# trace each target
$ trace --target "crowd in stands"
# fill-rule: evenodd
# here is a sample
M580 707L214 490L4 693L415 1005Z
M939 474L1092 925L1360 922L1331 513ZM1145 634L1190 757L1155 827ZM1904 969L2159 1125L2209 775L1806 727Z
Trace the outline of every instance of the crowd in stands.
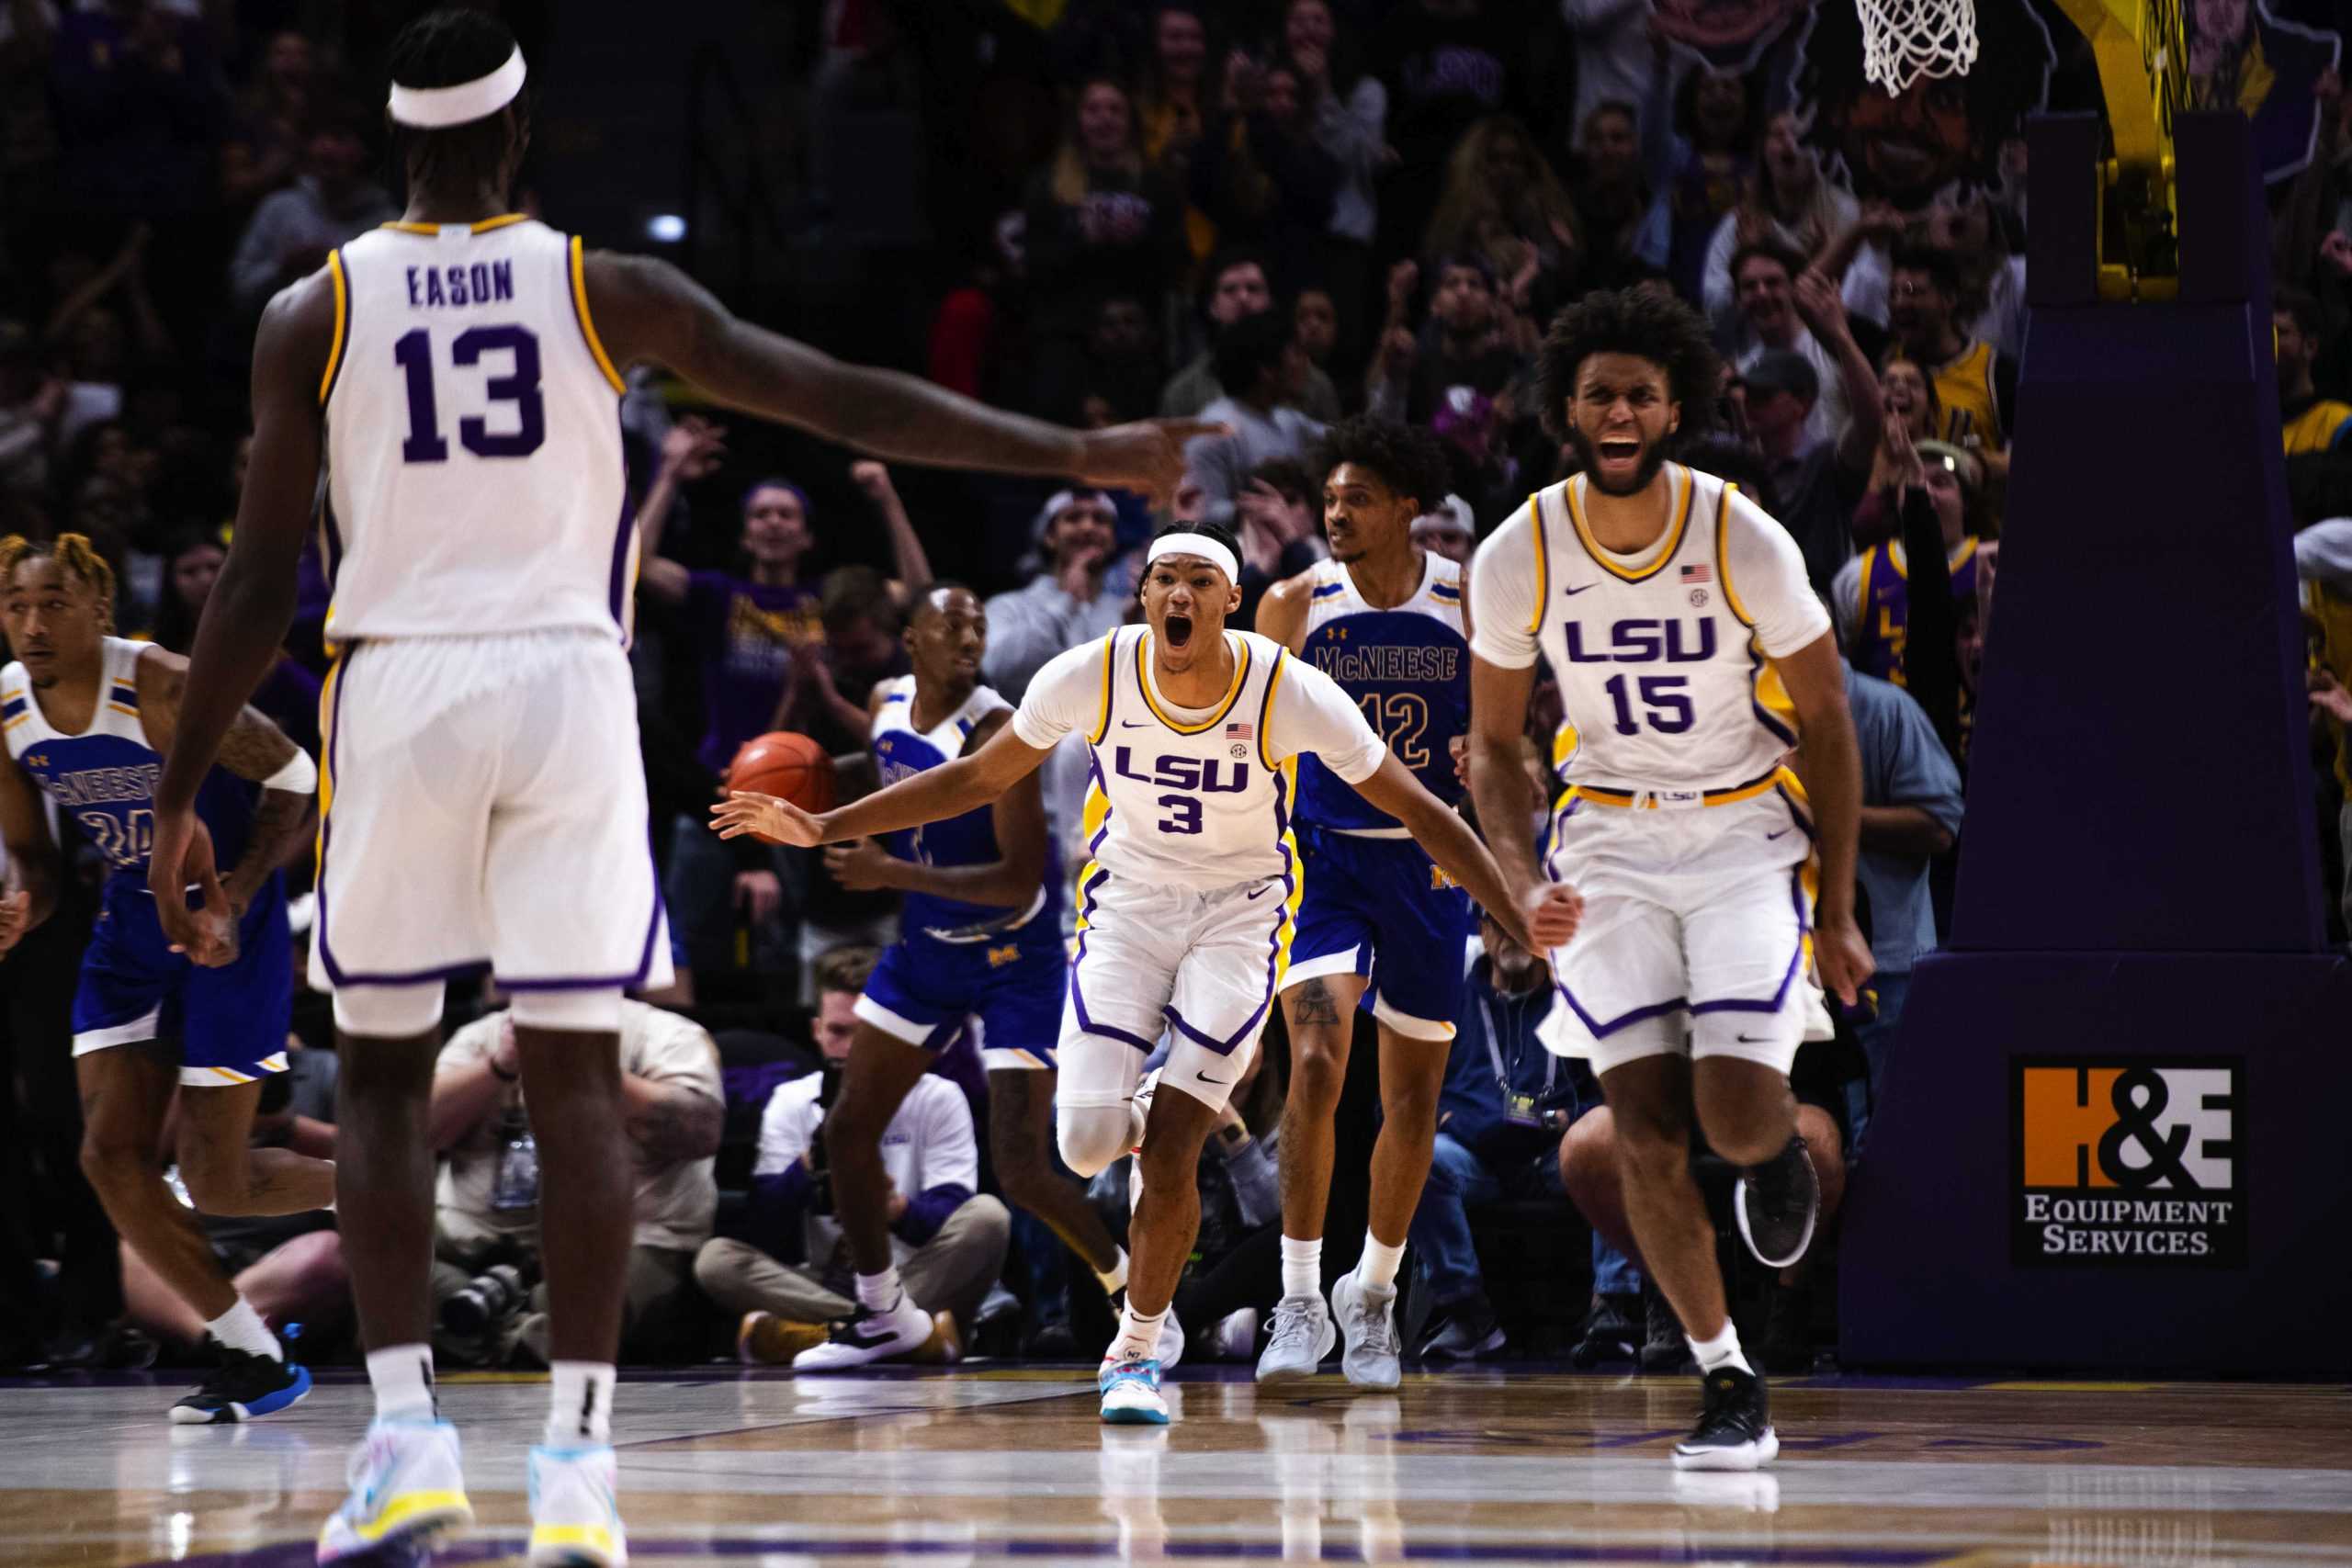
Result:
M1913 969L1948 919L1979 662L1989 628L2025 323L2023 142L2000 126L1983 176L1857 192L1784 85L1693 54L1642 0L968 1L1039 61L1062 119L1000 203L955 238L977 264L907 302L936 381L1073 424L1195 413L1231 430L1193 443L1176 514L1229 524L1243 543L1243 627L1266 588L1324 554L1313 438L1342 413L1367 411L1433 431L1452 464L1452 493L1415 526L1424 547L1457 559L1575 458L1540 429L1529 369L1551 314L1596 287L1672 290L1705 314L1727 368L1680 456L1736 480L1795 537L1848 655L1866 791L1860 878L1878 975L1869 1001L1801 1057L1794 1079L1826 1201L1867 1173L1867 1129ZM1048 658L1133 618L1139 546L1158 520L1136 495L923 477L769 439L640 367L622 408L643 547L634 663L678 985L631 1005L622 1035L636 1204L627 1355L786 1362L850 1302L820 1140L863 976L895 933L896 899L864 845L808 853L710 835L704 816L741 744L775 729L811 735L861 784L872 688L907 671L903 612L943 566L987 594L983 679L1013 702ZM224 555L247 454L241 399L254 322L269 295L400 208L380 169L380 118L334 39L280 26L304 8L154 0L5 0L0 25L0 535L85 534L117 569L119 629L185 652ZM1688 1349L1643 1282L1617 1194L1608 1115L1591 1075L1537 1043L1549 974L1491 924L1464 954L1472 996L1453 1045L1435 1163L1410 1238L1412 1343L1431 1359L1544 1353L1668 1371ZM0 1103L0 1366L138 1366L197 1352L202 1327L111 1235L83 1179L66 1014L97 864L84 852L82 890L0 966L7 1066ZM2314 644L2314 751L2335 876L2352 818L2352 140L2331 72L2309 168L2274 186L2279 394ZM1090 1269L999 1186L985 1077L967 1041L905 1102L884 1140L899 1266L940 1331L923 1354L1091 1356L1110 1320ZM457 984L430 1115L441 1174L435 1293L443 1364L531 1364L547 1354L537 1250L537 1164L500 998ZM1204 1225L1177 1308L1199 1356L1247 1357L1279 1287L1277 1178L1288 1051L1279 1017L1201 1167ZM315 1358L349 1350L348 1294L331 1213L208 1224L245 1295ZM268 1083L256 1138L331 1153L335 1055L325 998L304 991L292 1017L293 1070ZM1737 1292L1775 1370L1808 1367L1832 1341L1833 1226L1809 1259ZM916 0L838 0L797 100L818 121L899 33ZM256 704L315 753L328 583L313 558L286 652ZM1048 822L1075 869L1087 760L1072 741L1045 774ZM1356 1084L1343 1101L1336 1207L1361 1180L1374 1100ZM1527 718L1527 764L1552 795L1558 694L1542 684ZM1091 1194L1115 1235L1129 1212L1125 1164Z

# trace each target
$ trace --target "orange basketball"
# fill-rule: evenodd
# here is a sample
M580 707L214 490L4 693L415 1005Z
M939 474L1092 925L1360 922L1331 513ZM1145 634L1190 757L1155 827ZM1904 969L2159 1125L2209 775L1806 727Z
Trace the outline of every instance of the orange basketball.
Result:
M797 732L774 732L753 738L740 748L729 765L726 781L729 789L752 791L776 796L813 814L831 808L835 798L834 768L830 755L813 739Z

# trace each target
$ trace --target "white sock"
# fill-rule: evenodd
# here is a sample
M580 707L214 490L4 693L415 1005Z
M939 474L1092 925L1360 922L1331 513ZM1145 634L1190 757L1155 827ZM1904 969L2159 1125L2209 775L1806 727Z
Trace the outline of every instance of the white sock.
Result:
M1702 1375L1727 1364L1753 1376L1753 1370L1743 1354L1734 1323L1727 1316L1724 1327L1714 1339L1704 1341L1690 1337L1689 1343Z
M855 1281L855 1293L859 1303L874 1313L888 1313L897 1307L903 1294L903 1291L898 1269L893 1265L874 1275L857 1274Z
M389 1347L369 1352L365 1359L376 1399L376 1420L432 1421L439 1416L434 1393L433 1353L428 1344L413 1343Z
M1380 1241L1368 1230L1364 1247L1355 1271L1360 1284L1368 1288L1393 1290L1405 1247L1403 1244L1392 1246Z
M602 1445L609 1442L610 1415L615 1370L613 1364L556 1359L550 1364L551 1403L543 1438L547 1447L563 1449Z
M1128 1273L1129 1255L1125 1247L1117 1249L1116 1260L1111 1269L1093 1270L1106 1296L1113 1295L1125 1287Z
M1281 1263L1283 1295L1288 1296L1319 1296L1321 1292L1320 1269L1322 1241L1321 1237L1301 1240L1284 1234L1281 1238Z
M1131 1303L1125 1309L1119 1332L1107 1353L1107 1359L1114 1361L1157 1359L1161 1334L1169 1311L1168 1307L1150 1314L1139 1314Z
M227 1348L283 1360L282 1346L247 1301L240 1294L229 1311L206 1324L207 1330L214 1339Z

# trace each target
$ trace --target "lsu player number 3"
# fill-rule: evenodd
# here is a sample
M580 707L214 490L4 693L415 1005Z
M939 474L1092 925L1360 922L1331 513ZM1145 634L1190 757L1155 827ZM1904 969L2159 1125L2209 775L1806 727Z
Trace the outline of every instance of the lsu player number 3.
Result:
M1298 888L1288 761L1308 753L1411 832L1437 863L1520 932L1528 923L1508 901L1497 865L1461 818L1436 799L1389 750L1337 684L1266 638L1224 628L1239 602L1238 546L1221 527L1177 524L1152 540L1140 594L1147 623L1065 652L1043 667L1008 726L980 749L818 818L768 796L741 792L713 809L722 835L746 833L806 846L955 817L986 804L1040 766L1066 734L1084 732L1091 750L1091 863L1080 876L1080 936L1059 1033L1058 1146L1074 1172L1091 1178L1141 1143L1142 1195L1132 1222L1126 1309L1098 1377L1105 1422L1162 1424L1170 1416L1159 1391L1159 1340L1199 1223L1196 1159L1251 1056L1281 980ZM1134 1124L1144 1063L1165 1032L1174 1042L1144 1127ZM1545 899L1538 938L1554 946L1573 933L1574 901Z
M1550 954L1560 998L1543 1029L1551 1050L1589 1057L1611 1111L1628 1211L1645 1264L1685 1328L1704 1379L1704 1413L1674 1458L1681 1468L1752 1469L1778 1452L1762 1384L1740 1352L1713 1254L1713 1231L1688 1168L1692 1116L1717 1155L1745 1168L1735 1206L1750 1249L1773 1267L1792 1262L1808 1243L1819 1195L1786 1077L1805 1029L1808 951L1827 987L1850 1005L1871 963L1852 915L1860 784L1857 750L1829 617L1807 588L1802 556L1785 530L1722 480L1663 460L1687 398L1710 396L1719 375L1702 321L1679 300L1598 290L1561 314L1545 339L1537 371L1545 417L1579 449L1584 471L1539 493L1483 545L1473 565L1472 784L1482 821L1523 821L1531 802L1518 747L1539 651L1555 671L1575 742L1541 874L1583 893L1586 919L1575 942ZM1523 845L1496 845L1514 878L1540 875ZM1821 878L1817 910L1807 886L1816 852ZM1799 754L1806 784L1784 762Z

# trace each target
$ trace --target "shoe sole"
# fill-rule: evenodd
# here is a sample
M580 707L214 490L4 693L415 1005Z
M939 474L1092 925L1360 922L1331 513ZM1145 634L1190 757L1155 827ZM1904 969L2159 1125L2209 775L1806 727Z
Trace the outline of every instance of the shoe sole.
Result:
M397 1527L373 1540L361 1542L332 1558L322 1551L317 1560L322 1565L338 1562L356 1563L399 1562L401 1554L414 1554L420 1562L458 1539L474 1525L475 1517L469 1501L461 1497L453 1503L419 1510L413 1517L404 1517Z
M176 1404L167 1413L170 1423L177 1425L240 1424L284 1411L306 1397L314 1386L307 1370L298 1365L291 1369L297 1377L288 1388L276 1392L249 1404L232 1403L211 1412Z
M1170 1424L1170 1416L1164 1410L1155 1411L1144 1407L1131 1406L1105 1407L1101 1410L1101 1420L1104 1425L1166 1426Z
M580 1527L555 1527L548 1529L535 1529L525 1560L526 1568L623 1568L628 1561L626 1543L613 1540L611 1531L585 1529ZM605 1538L601 1541L593 1539L597 1535Z
M1750 1189L1748 1179L1743 1176L1736 1181L1733 1207L1736 1226L1745 1246L1758 1261L1768 1268L1783 1269L1792 1266L1805 1255L1817 1225L1821 1205L1817 1168L1814 1173L1813 1197L1802 1232L1791 1252L1780 1258L1768 1258L1754 1237L1747 1214L1747 1199Z
M1678 1445L1671 1455L1675 1469L1685 1471L1744 1472L1757 1470L1777 1459L1779 1446L1775 1431L1769 1427L1758 1439L1734 1447L1713 1447L1695 1450Z

